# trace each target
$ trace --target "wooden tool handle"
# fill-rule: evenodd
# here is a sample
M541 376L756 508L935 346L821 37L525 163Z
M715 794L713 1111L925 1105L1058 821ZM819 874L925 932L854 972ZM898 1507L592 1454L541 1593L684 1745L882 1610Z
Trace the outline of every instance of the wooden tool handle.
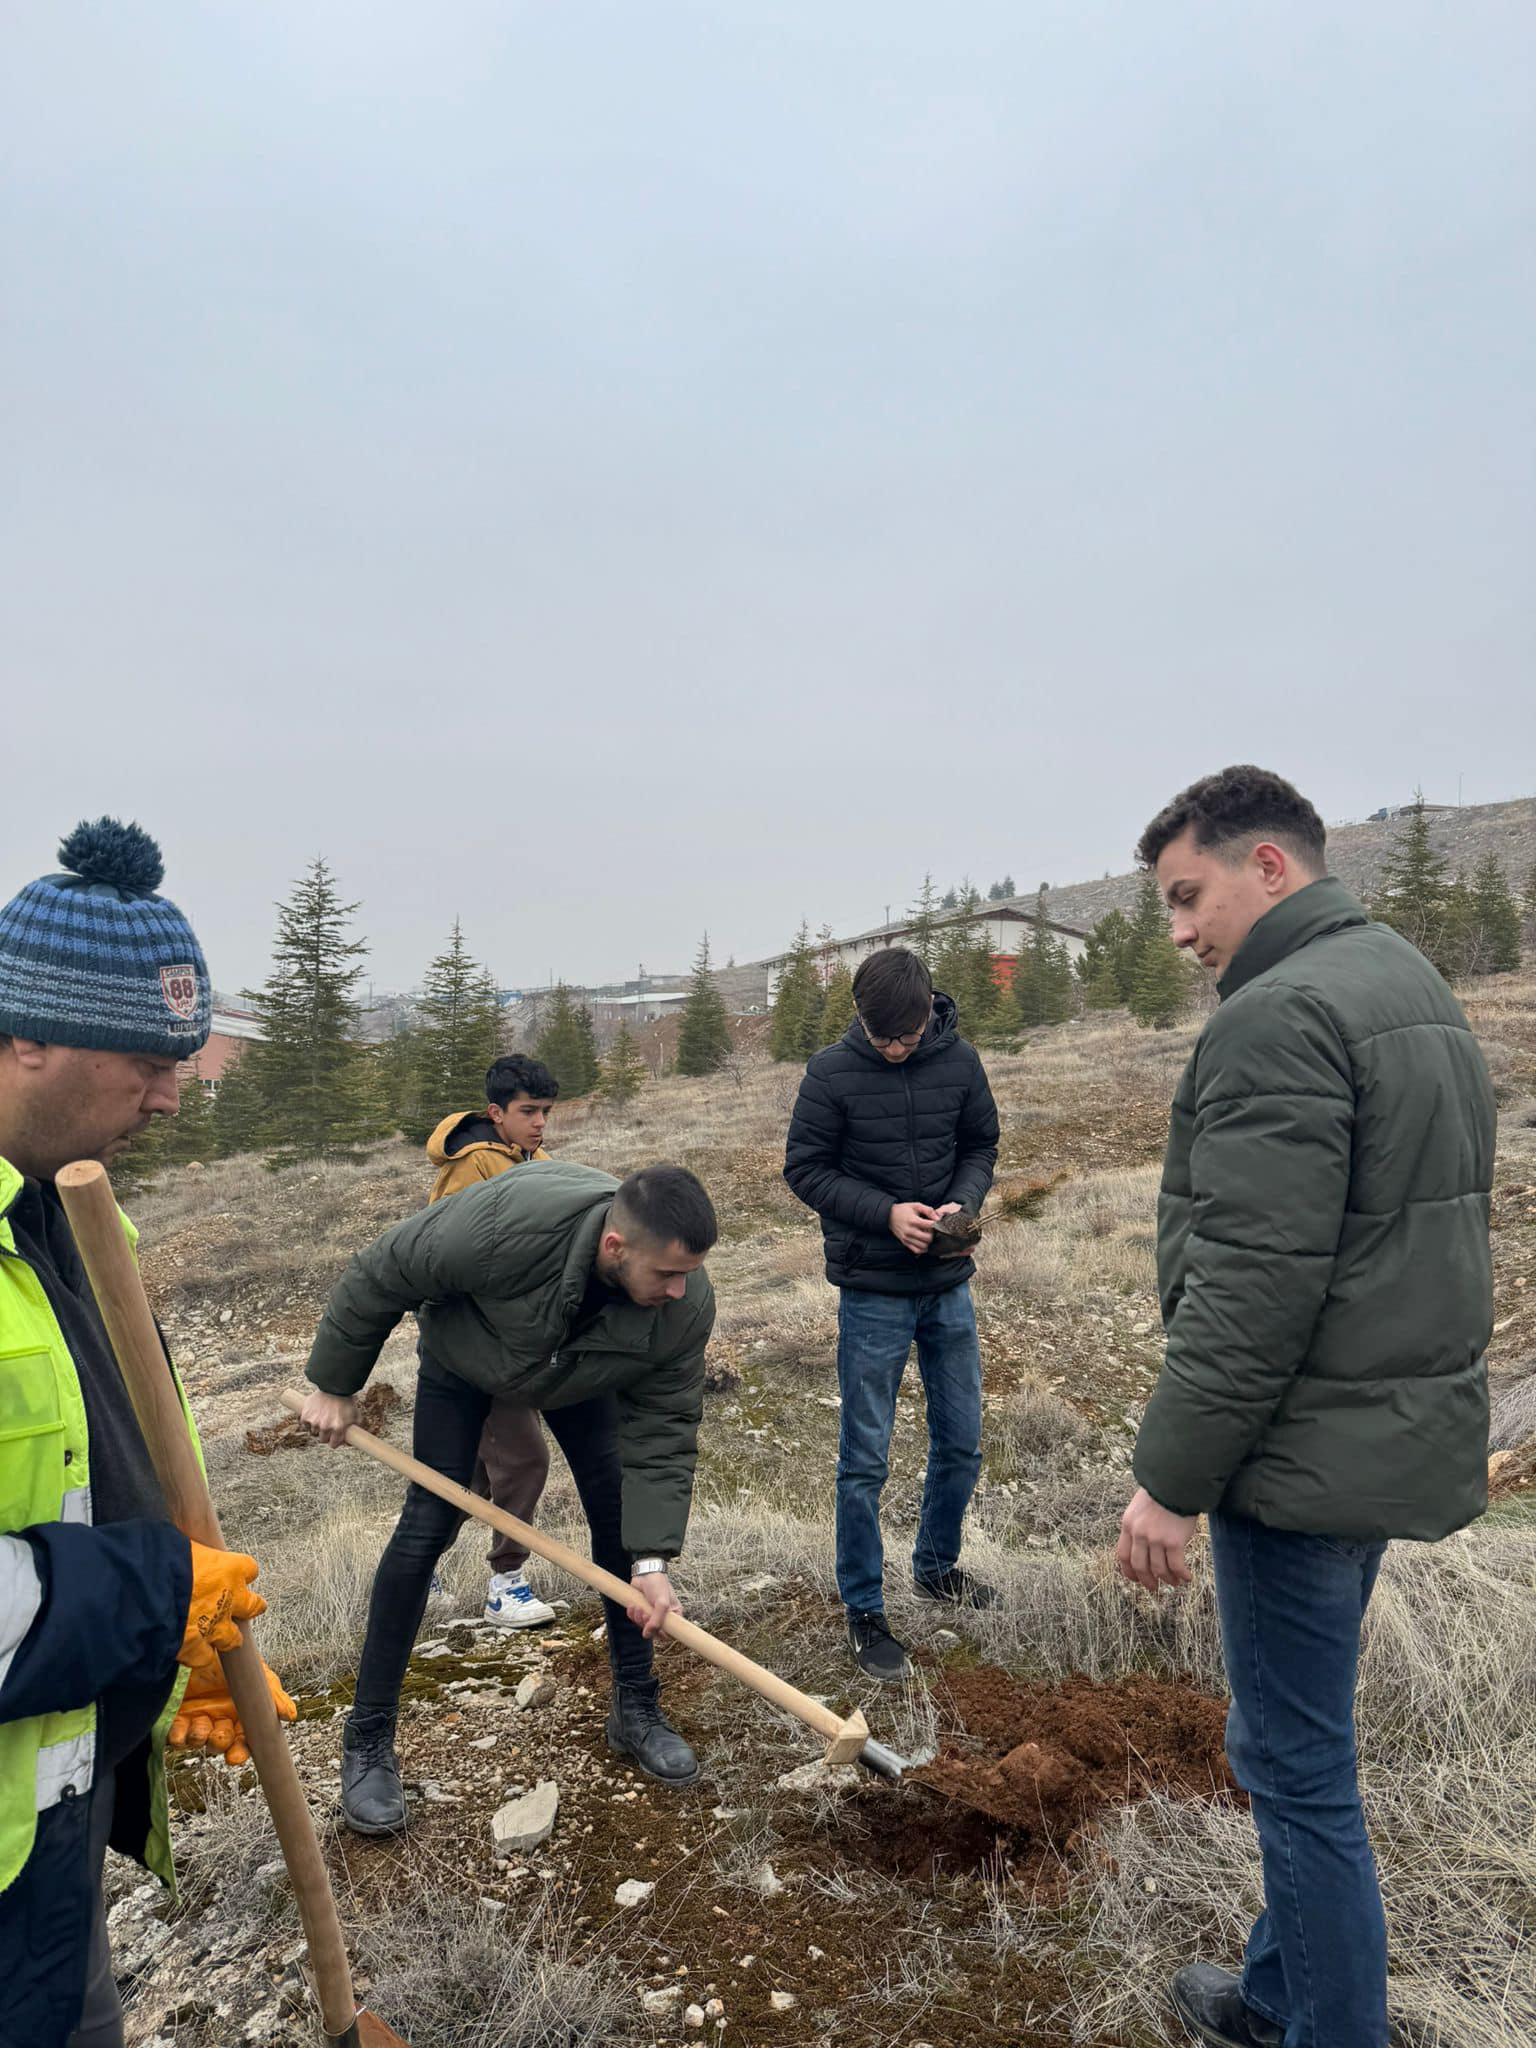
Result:
M601 1594L627 1608L636 1598L633 1587L566 1545L517 1518L355 1424L347 1430L347 1442L474 1517L514 1538L518 1543L581 1580ZM663 1625L664 1632L831 1741L844 1743L863 1726L858 1717L843 1717L681 1615L669 1613ZM279 1398L297 1415L308 1397L293 1389L283 1389Z
M220 1527L104 1166L88 1160L62 1168L55 1181L174 1523L190 1538L209 1547L224 1548ZM333 2041L356 2040L358 2015L338 1915L307 1803L272 1701L259 1654L243 1624L239 1648L221 1653L221 1662L274 1823L304 1928L323 2024Z

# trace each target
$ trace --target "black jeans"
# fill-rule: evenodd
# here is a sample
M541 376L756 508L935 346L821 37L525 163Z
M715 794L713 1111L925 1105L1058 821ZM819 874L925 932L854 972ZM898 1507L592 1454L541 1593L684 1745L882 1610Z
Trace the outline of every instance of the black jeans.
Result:
M435 1563L453 1541L466 1516L430 1491L410 1484L402 1514L378 1567L371 1595L367 1630L356 1681L354 1713L395 1715L403 1679L426 1606ZM613 1397L607 1396L545 1412L544 1419L569 1465L589 1527L593 1561L626 1581L632 1565L621 1536L622 1475ZM445 1369L421 1351L412 1447L416 1458L468 1489L474 1477L480 1440L492 1397ZM610 1664L617 1684L648 1684L652 1678L652 1646L622 1608L604 1598Z

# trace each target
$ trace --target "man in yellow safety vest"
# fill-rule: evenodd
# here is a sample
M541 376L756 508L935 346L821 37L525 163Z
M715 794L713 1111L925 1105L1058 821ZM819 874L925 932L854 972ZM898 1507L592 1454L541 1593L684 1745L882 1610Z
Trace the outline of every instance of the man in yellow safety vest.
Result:
M176 1113L179 1062L199 1051L210 1031L211 992L202 953L183 913L156 893L163 872L157 844L137 826L105 818L78 827L59 849L64 871L29 883L0 912L0 1916L1 2048L121 2048L122 2021L105 1935L100 1876L109 1843L171 1882L163 1746L209 1747L239 1762L246 1752L216 1653L237 1641L237 1623L262 1610L253 1559L192 1543L173 1526L53 1182L63 1165L84 1157L110 1164L154 1116ZM294 1708L268 1673L280 1713Z

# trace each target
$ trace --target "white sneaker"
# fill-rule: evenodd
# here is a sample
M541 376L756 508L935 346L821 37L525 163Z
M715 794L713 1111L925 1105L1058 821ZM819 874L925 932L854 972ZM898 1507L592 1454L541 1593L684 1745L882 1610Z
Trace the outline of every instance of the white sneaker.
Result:
M530 1586L524 1569L508 1573L494 1573L490 1578L484 1612L486 1620L504 1628L516 1629L548 1625L556 1620L555 1609L537 1597Z

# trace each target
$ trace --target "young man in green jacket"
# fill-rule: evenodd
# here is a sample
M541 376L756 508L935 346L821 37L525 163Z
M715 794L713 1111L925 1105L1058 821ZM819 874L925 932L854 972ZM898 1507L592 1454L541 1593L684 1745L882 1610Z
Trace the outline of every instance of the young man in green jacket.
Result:
M1221 1004L1202 1032L1176 1094L1159 1206L1158 1265L1168 1351L1135 1448L1136 1492L1123 1518L1118 1567L1149 1590L1188 1583L1185 1546L1207 1514L1231 1701L1227 1743L1235 1775L1250 1795L1263 1861L1266 1906L1250 1935L1241 1978L1198 1961L1176 1973L1171 1995L1193 2036L1221 2048L1387 2048L1386 1927L1357 1784L1354 1698L1362 1619L1389 1539L1438 1540L1485 1509L1488 1397L1483 1359L1493 1319L1488 1224L1495 1135L1492 1084L1467 1020L1439 974L1409 942L1369 917L1325 866L1325 829L1314 807L1276 774L1235 766L1189 787L1150 823L1137 850L1170 905L1173 939L1215 977Z
M718 1236L714 1211L702 1184L681 1166L642 1168L621 1184L596 1168L535 1160L404 1219L353 1260L332 1293L305 1371L315 1386L302 1417L328 1444L340 1444L357 1412L356 1396L400 1316L414 1310L422 1333L413 1445L416 1458L468 1487L491 1400L500 1395L541 1412L567 1459L591 1530L593 1559L634 1588L629 1609L604 1601L615 1696L606 1729L609 1745L665 1785L688 1785L700 1774L697 1757L661 1714L650 1639L679 1604L667 1568L684 1546L715 1301L703 1261ZM355 1832L387 1835L405 1826L406 1811L393 1741L400 1689L428 1596L433 1568L463 1522L461 1512L414 1484L375 1579L342 1762L343 1812Z

